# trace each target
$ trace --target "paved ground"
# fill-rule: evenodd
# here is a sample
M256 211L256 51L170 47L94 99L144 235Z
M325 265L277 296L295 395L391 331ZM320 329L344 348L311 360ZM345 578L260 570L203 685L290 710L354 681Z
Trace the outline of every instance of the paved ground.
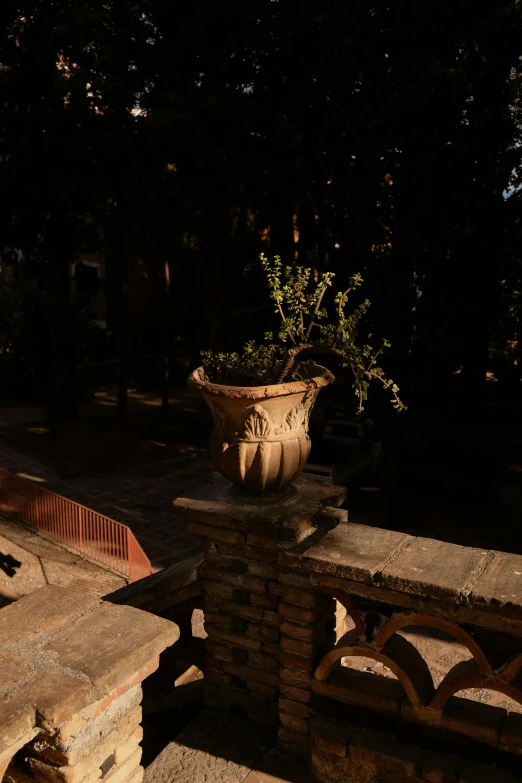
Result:
M159 569L197 553L199 549L198 543L184 533L182 522L175 518L172 509L172 501L190 486L199 481L210 471L208 457L197 452L193 458L181 468L159 476L136 476L130 477L115 475L60 478L54 470L33 454L24 453L15 443L0 439L0 466L9 471L38 482L48 489L95 510L104 515L128 525L134 533L151 561L154 568ZM32 406L15 410L3 408L0 412L0 419L4 427L16 420L28 423L41 420L41 409ZM0 438L3 430L0 423Z
M98 596L103 596L118 589L126 584L123 578L74 554L28 529L0 515L0 561L0 606L14 601L47 584L59 585L66 588L72 585ZM18 565L12 567L13 562L10 558Z
M247 721L231 718L206 708L168 745L146 769L144 783L243 783L313 783L313 779L303 764L283 756L273 749L275 738L271 732Z

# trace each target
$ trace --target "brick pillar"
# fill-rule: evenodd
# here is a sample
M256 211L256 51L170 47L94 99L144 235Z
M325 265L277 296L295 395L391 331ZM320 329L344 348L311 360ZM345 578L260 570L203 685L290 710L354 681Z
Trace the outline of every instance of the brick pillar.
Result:
M241 709L253 721L278 726L281 744L296 753L304 753L308 743L310 682L314 666L335 625L333 600L328 596L318 593L307 577L284 565L286 553L298 550L301 544L321 535L321 528L332 528L347 514L336 509L345 497L345 488L328 486L300 479L295 484L295 491L278 498L242 498L222 477L217 477L174 503L176 514L186 519L186 531L201 538L204 551L203 567L205 628L207 632L205 681L206 703L219 709Z
M141 783L143 772L141 764L141 682L158 667L160 652L178 639L179 632L174 624L128 606L114 606L78 590L47 586L0 610L0 779L7 768L6 778L12 783L26 781L28 770L39 783L93 783L103 777L105 783Z

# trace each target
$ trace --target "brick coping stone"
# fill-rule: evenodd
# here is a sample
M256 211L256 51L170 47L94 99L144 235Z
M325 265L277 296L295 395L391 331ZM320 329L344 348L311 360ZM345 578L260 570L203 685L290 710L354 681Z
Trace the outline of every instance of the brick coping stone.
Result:
M127 606L118 606L100 600L79 590L47 586L0 610L0 758L21 739L42 730L52 732L85 708L102 711L116 698L146 677L152 661L156 661L160 653L179 639L179 630L173 623Z

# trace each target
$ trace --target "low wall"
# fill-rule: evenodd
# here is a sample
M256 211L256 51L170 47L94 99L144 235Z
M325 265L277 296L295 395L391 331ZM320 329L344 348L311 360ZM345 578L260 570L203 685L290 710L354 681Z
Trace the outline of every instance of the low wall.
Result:
M160 653L178 640L179 632L174 624L131 607L114 605L77 590L47 586L0 610L0 779L7 783L27 783L32 780L42 783L93 783L101 779L109 783L140 783L144 774L141 765L141 682L158 667Z
M306 758L321 783L511 783L522 779L522 556L459 546L348 522L348 513L335 507L343 501L344 489L298 480L296 495L278 503L248 501L231 495L221 478L174 502L177 514L187 520L187 530L202 539L206 649L206 701L218 708L237 711L256 721L277 726L281 748ZM449 657L441 681L436 683L420 646L412 642L411 628L429 641L432 635L458 641L466 656L456 663ZM477 692L496 695L499 700L462 698ZM367 670L356 663L364 658L381 667ZM339 606L346 616L341 628Z

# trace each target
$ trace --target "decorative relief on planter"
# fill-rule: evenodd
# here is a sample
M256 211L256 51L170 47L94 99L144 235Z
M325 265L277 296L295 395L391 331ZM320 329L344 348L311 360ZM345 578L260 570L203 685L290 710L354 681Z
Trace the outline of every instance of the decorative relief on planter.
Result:
M300 474L309 455L311 445L308 430L310 413L321 388L333 381L333 375L323 368L314 367L319 374L315 377L301 381L264 387L230 387L212 384L205 380L202 368L194 372L188 382L200 390L211 411L215 426L211 441L211 452L214 465L223 475L247 494L260 495L277 492L293 481Z

